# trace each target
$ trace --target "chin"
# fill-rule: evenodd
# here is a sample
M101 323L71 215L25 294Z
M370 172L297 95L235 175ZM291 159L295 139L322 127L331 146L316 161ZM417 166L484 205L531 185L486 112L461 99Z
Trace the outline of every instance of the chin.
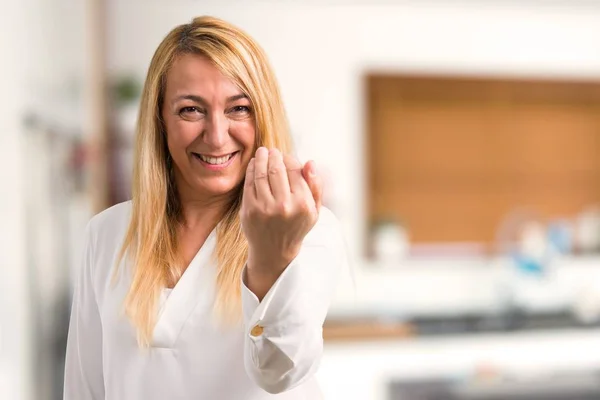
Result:
M204 182L200 185L199 189L204 192L217 196L225 195L233 191L238 187L241 182L234 181L233 179L220 179L215 182Z

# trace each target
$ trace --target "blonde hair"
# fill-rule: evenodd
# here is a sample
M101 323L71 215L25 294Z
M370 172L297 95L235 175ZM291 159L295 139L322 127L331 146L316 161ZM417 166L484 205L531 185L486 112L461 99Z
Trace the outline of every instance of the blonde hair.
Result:
M292 151L289 129L276 79L263 51L251 37L238 28L220 19L205 16L196 18L191 23L177 26L160 43L151 61L142 94L136 136L132 194L132 215L119 257L119 265L126 253L133 266L132 282L124 304L126 314L136 327L138 343L143 347L150 344L156 320L158 299L167 282L176 282L181 274L181 262L177 252L177 227L182 217L176 189L170 171L172 167L160 111L164 96L168 70L179 55L186 54L198 54L207 57L226 76L238 85L240 89L250 100L254 114L256 133L255 145L278 148L285 153ZM238 214L241 205L243 182L233 192L233 199L217 227L217 243L215 255L217 266L215 307L217 315L231 321L239 320L241 315L240 276L247 257L247 242L242 231Z

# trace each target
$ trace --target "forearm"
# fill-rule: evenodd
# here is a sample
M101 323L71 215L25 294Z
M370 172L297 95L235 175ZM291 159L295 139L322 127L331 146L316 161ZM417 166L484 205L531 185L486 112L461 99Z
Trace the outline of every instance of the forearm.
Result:
M322 327L330 301L336 287L339 273L347 268L343 242L337 223L329 212L325 212L324 218L315 231L308 235L300 252L289 264L282 267L275 282L271 282L275 275L268 278L259 276L255 282L263 282L270 287L264 297L260 298L246 284L242 284L242 306L244 318L245 340L245 367L250 378L265 390L271 393L277 393L291 389L313 376L318 367L322 352ZM247 279L249 270L248 264L244 274ZM262 269L256 267L253 276Z
M257 256L262 252L258 252L250 250L244 280L246 285L257 297L261 301L296 255L292 253L286 256L276 253L269 253L262 251L263 257Z

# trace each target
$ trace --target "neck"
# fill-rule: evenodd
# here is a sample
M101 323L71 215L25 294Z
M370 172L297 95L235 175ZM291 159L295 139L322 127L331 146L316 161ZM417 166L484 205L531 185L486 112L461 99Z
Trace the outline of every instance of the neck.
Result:
M185 187L178 191L179 202L180 206L182 227L185 231L191 231L206 230L210 232L224 216L231 204L232 198L232 193L227 193L223 195L210 195L202 194Z
M187 185L185 181L179 177L176 170L175 179L181 215L182 227L184 231L192 231L205 230L209 232L214 228L223 217L230 206L235 195L235 190L231 192L218 195L203 193Z
M205 228L209 231L216 226L227 210L229 203L229 198L225 197L219 197L203 199L193 199L182 197L180 197L180 202L182 217L183 228L186 230L193 230Z

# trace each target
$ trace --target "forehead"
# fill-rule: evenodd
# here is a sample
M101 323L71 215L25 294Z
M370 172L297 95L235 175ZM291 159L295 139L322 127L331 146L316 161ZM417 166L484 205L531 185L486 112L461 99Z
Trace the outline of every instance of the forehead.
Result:
M240 94L241 92L236 83L221 73L221 72L207 57L197 54L183 54L175 59L167 74L166 81L166 97L183 94L214 95L230 96Z

